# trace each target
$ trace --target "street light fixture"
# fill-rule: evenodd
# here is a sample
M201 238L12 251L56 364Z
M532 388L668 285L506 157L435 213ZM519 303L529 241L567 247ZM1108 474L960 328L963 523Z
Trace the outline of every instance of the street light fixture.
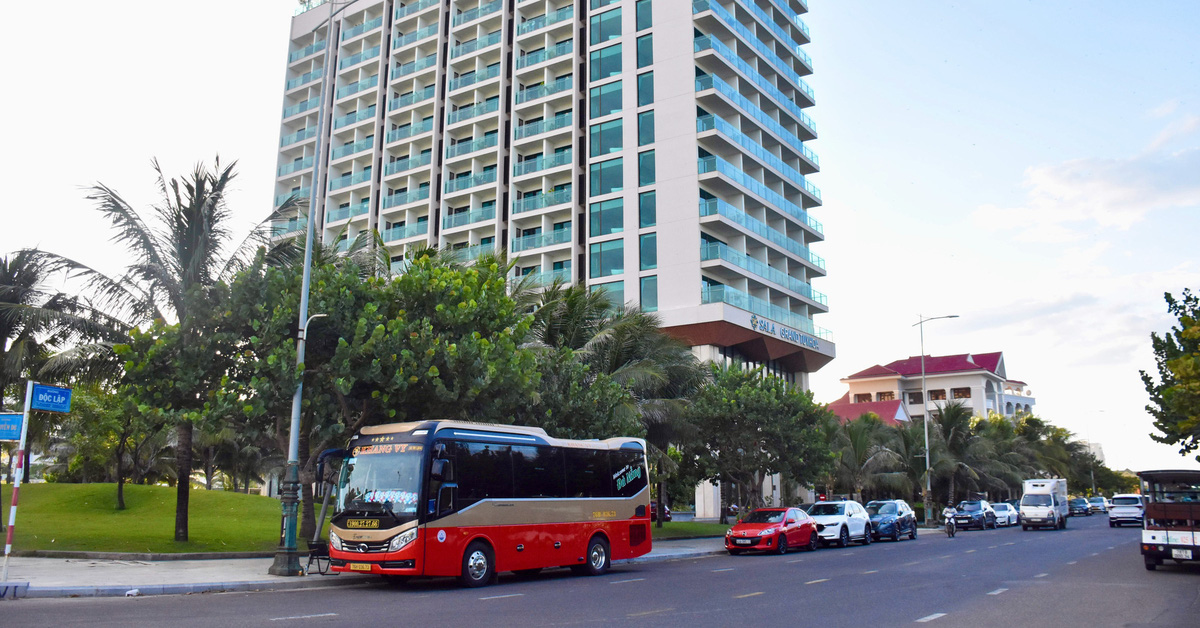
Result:
M354 3L348 0L335 9L336 2L328 2L329 10L327 18L313 28L311 34L327 24L320 99L314 155L315 155L307 224L299 312L298 318L300 326L297 338L297 368L301 367L304 362L306 330L311 320L325 314L308 317L308 308L315 220L320 187L322 138L326 113L326 103L332 87L330 62L332 48L338 44L332 37L333 17ZM297 547L297 520L300 484L299 477L299 431L303 381L301 376L292 399L288 457L283 481L281 485L282 527L281 542L268 573L272 575L293 576L304 575ZM310 4L301 0L301 7Z
M921 377L923 417L925 452L925 483L923 499L925 519L925 524L929 526L931 519L932 499L931 487L929 433L928 425L929 421L929 415L926 382L925 357L923 345L923 324L929 321L941 319L957 318L959 315L947 315L927 318L919 315L919 323L912 325L920 327L920 351Z

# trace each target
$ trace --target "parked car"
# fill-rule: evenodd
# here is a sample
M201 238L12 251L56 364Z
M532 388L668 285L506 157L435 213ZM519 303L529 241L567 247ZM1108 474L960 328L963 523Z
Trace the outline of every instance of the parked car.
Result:
M650 503L650 513L651 521L657 521L658 503L652 500ZM672 514L669 506L663 505L663 521L668 522L672 521Z
M855 501L816 502L807 511L819 525L820 540L826 544L835 544L841 547L846 547L852 539L858 539L864 546L872 542L872 527L868 513L862 505Z
M910 539L917 539L917 524L915 514L912 508L904 500L875 500L867 503L865 507L870 519L872 534L875 541L886 537L897 542L904 534Z
M956 508L955 522L957 529L977 528L981 530L988 528L996 529L997 525L996 513L990 503L985 500L961 501Z
M1106 497L1100 496L1095 496L1088 499L1092 513L1095 512L1107 513L1109 509L1109 503Z
M793 508L763 508L752 511L727 531L725 538L725 548L732 556L747 551L762 551L783 554L792 548L802 548L811 551L819 547L818 523L801 509Z
M1141 495L1135 494L1118 494L1113 496L1108 514L1110 527L1120 526L1129 523L1141 526L1144 518L1144 505Z
M1085 515L1090 516L1092 513L1090 505L1087 499L1083 498L1070 498L1068 505L1069 509L1068 516L1076 516Z
M1019 521L1019 513L1017 509L1008 502L1001 502L992 505L994 511L996 515L996 519L997 525L1010 526L1016 525Z

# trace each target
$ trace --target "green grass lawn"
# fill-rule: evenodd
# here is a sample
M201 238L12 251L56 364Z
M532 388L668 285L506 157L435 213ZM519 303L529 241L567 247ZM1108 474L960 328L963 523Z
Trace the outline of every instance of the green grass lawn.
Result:
M657 527L657 524L652 523L652 538L656 540L678 538L712 536L723 536L730 526L717 523L707 523L690 521L682 522L665 522L662 528Z

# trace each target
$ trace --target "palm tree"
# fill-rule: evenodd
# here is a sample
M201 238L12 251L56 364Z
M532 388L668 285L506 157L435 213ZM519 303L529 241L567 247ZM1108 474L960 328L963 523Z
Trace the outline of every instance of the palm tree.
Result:
M167 179L155 159L152 166L157 174L160 199L149 212L158 224L152 226L115 190L98 182L87 197L116 230L113 239L134 259L121 276L108 276L85 264L63 256L44 254L50 266L83 281L98 305L113 319L124 321L132 327L158 320L179 322L185 342L196 337L191 308L197 294L204 294L219 282L226 281L248 264L258 246L270 245L266 221L258 226L236 248L227 249L232 234L230 223L232 218L225 197L235 176L234 164L223 167L218 156L211 171L199 163L186 179ZM193 424L189 421L179 421L176 426L175 443L177 486L175 541L188 541L188 510L190 479L193 468ZM112 341L78 347L49 366L57 372L84 371L97 362L112 362ZM295 249L289 240L270 248L269 257L278 263L295 257ZM292 197L271 217L296 211L300 201ZM202 408L202 399L190 399L193 409Z
M878 485L880 476L887 464L895 461L895 454L883 444L888 435L885 426L876 414L867 413L857 419L843 423L837 433L834 446L839 452L836 474L841 485L850 489L850 492L861 498L864 490Z

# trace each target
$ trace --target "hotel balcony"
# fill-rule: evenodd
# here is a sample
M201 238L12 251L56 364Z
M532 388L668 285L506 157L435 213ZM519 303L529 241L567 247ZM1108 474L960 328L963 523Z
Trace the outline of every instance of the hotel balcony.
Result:
M549 26L569 20L574 16L573 6L567 6L551 12L544 15L527 20L518 24L516 30L517 38Z
M572 151L569 147L567 150L547 155L540 156L515 163L513 167L513 176L518 177L566 165L572 164Z
M519 90L516 95L516 103L518 105L549 96L567 91L572 88L572 76L563 76L552 82Z
M393 242L427 234L429 225L428 221L420 221L411 225L395 227L381 231L381 237L386 242Z
M570 110L550 118L517 126L514 131L514 139L518 140L530 138L541 134L560 129L572 127L572 115Z
M787 309L726 285L703 285L701 291L701 304L724 303L747 311L762 317L822 339L828 340L832 337L829 331L815 326L810 318L794 313Z
M813 235L823 239L823 227L821 223L813 218L799 206L723 159L712 155L699 158L698 171L702 176L701 181L705 180L703 175L709 173L718 173L743 189L756 196L761 201L779 210L798 221L809 229Z
M811 270L820 275L826 275L824 259L814 254L800 242L773 228L723 200L712 198L701 198L699 203L700 217L719 216L768 241L795 255L802 261L808 263ZM702 220L702 225L714 224ZM732 232L739 231L732 228Z
M342 31L341 36L341 41L346 41L360 35L381 27L383 23L383 17L381 16L356 26Z
M419 201L428 199L430 195L430 188L426 187L422 187L417 189L395 194L385 196L381 205L383 209L387 209L405 205Z
M433 120L431 118L422 121L390 130L385 137L386 142L390 144L420 134L432 131L433 127Z
M765 262L753 258L724 244L718 243L701 243L701 261L720 260L750 274L761 282L768 281L805 298L821 307L824 311L828 311L827 296L815 290L806 282L791 276L785 272L770 266Z
M483 4L478 7L467 11L462 12L454 16L452 22L453 26L457 27L500 11L503 5L503 1L498 0Z
M388 105L389 112L408 106L434 98L436 94L436 87L431 85L424 88L396 97L390 99Z
M550 246L565 244L569 244L572 240L572 232L569 224L566 228L553 230L534 235L531 235L513 238L511 248L513 252L527 251Z
M363 203L354 206L329 210L325 219L326 225L366 214L369 212L369 205Z
M496 210L494 206L489 206L465 212L461 212L456 214L448 214L443 217L443 229L450 229L467 225L495 219L496 214Z
M571 185L568 184L565 188L556 191L526 196L517 200L512 203L512 213L516 214L533 211L556 205L571 203L573 198Z

